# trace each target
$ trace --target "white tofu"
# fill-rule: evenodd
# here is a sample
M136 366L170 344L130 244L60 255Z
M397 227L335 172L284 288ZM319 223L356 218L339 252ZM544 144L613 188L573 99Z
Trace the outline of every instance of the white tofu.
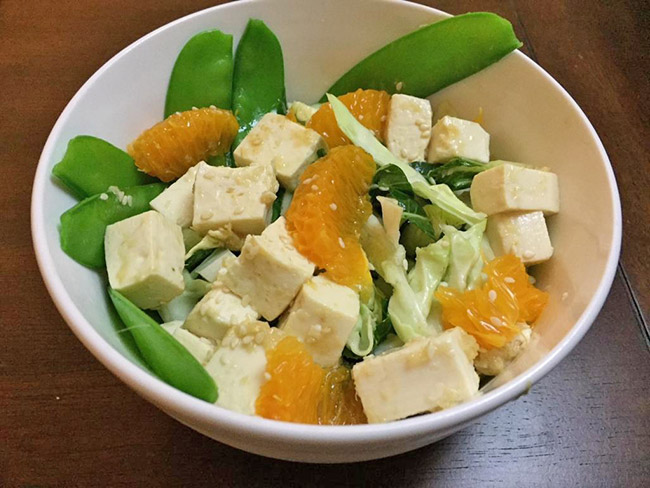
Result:
M269 332L269 325L263 322L254 322L230 329L206 367L207 372L212 376L218 386L219 394L216 404L230 410L250 415L255 415L255 403L262 386L266 381L265 375L266 365L266 355L263 343Z
M215 352L215 345L207 339L199 337L182 327L178 327L173 333L173 337L193 355L201 365L205 366L212 357Z
M472 205L475 211L482 212L491 215L498 213L512 211L541 211L546 215L556 214L559 210L559 188L557 176L551 172L528 168L506 162L478 174L474 177L470 190L470 194Z
M260 315L251 307L243 303L241 298L233 293L218 280L212 289L197 303L188 316L183 327L201 337L209 338L216 342L222 339L230 328L257 320Z
M347 340L359 317L359 297L352 289L335 283L322 276L316 276L304 284L280 326L287 334L295 336L303 342L316 363L324 367L329 367L337 364Z
M193 191L196 175L199 167L206 165L206 162L201 162L192 167L180 178L149 203L151 207L182 228L187 228L192 224L193 214L193 204L194 200Z
M432 109L429 100L401 94L394 94L390 100L386 123L385 136L387 148L397 157L407 162L424 161L432 130Z
M107 270L110 286L122 294L140 308L147 309L157 308L181 294L184 288L183 271L185 253L181 228L157 212L152 210L129 218L108 226L105 235L105 250Z
M455 157L460 157L474 160L485 163L489 162L490 156L489 148L490 136L478 123L445 115L432 127L432 135L429 146L427 161L434 163L444 162Z
M261 236L248 235L238 258L225 264L225 272L221 280L234 292L242 297L260 314L267 320L273 320L281 314L294 298L302 286L313 274L315 266L297 251L287 229L284 217L281 217L265 229Z
M526 324L520 324L522 328L521 332L513 339L500 349L480 350L474 361L474 366L479 373L490 376L495 376L501 373L509 363L515 359L530 343L532 332L531 328Z
M486 232L491 246L496 256L501 256L507 254L513 254L521 259L524 264L533 265L548 260L554 254L543 213L539 211L533 212L511 212L495 214L488 217Z
M474 369L472 362L478 351L478 346L474 338L458 328L453 328L435 337L418 339L410 342L401 348L376 357L369 357L354 366L352 371L357 393L361 401L369 423L385 422L404 418L420 413L447 408L469 399L478 393L479 378Z
M233 153L235 161L238 166L260 165L269 165L274 168L277 178L284 187L292 191L298 186L300 176L309 164L316 160L318 149L326 149L326 144L318 133L299 124L291 121L284 116L272 113L264 116L237 147Z
M265 166L254 166L245 168L214 167L206 165L199 168L196 177L194 188L194 206L192 227L200 233L204 234L211 230L216 230L230 224L234 232L238 234L260 234L266 225L272 204L276 197L276 193L279 187L272 168Z

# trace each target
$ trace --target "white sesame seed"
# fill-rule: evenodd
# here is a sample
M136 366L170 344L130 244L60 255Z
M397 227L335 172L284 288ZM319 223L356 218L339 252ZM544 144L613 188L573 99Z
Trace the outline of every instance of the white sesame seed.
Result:
M568 298L568 292L564 292L561 297L561 300L564 301Z
M528 250L523 253L523 257L526 259L532 259L535 255L536 254L532 251Z
M529 276L528 279L530 284L534 285L536 282L536 281L535 277L531 276Z
M265 372L264 375L264 377L267 381L271 379L271 374L269 372Z
M213 215L213 212L209 210L202 212L200 216L202 220L206 220L210 219Z
M320 188L316 185L314 184L312 186L311 184L311 189L312 191L316 191Z
M100 194L99 198L104 201L108 199L108 195L105 193L101 193L103 194Z
M492 302L493 302L496 300L497 296L497 294L495 290L489 290L488 295L489 300Z
M358 117L359 122L360 121L364 119L364 115L362 114L361 113Z
M447 282L443 281L441 281L439 286L449 287L447 286L449 286Z
M341 248L346 248L345 243L341 237L339 237L338 240L338 242Z
M502 321L497 317L493 316L491 318L490 316L490 321L494 326L499 327L503 325Z
M402 81L400 81L395 84L397 92L398 91L401 91L403 88L404 84Z
M510 277L505 277L504 280L505 283L511 284L515 283L515 282L514 278Z
M336 211L337 210L337 206L336 203L331 203L329 206L332 211Z

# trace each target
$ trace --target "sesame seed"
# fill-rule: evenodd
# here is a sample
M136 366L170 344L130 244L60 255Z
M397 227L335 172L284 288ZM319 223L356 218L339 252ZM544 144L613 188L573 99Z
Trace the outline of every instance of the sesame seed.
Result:
M209 210L201 213L201 216L200 216L202 220L206 220L210 219L213 215L213 212Z
M491 318L490 316L490 321L494 326L499 327L503 325L502 321L497 317L493 316Z
M511 284L515 283L515 280L511 277L505 277L504 280L505 283Z
M265 372L264 375L264 377L267 381L271 379L271 374L269 372Z
M532 251L528 250L523 253L523 257L526 259L532 259L535 255L536 254Z
M398 91L401 91L403 88L404 84L402 81L400 81L395 84L397 92Z
M535 277L531 276L529 276L528 279L530 284L534 285L536 282L536 281Z
M313 178L306 178L303 182L303 184L307 185L307 184L311 183L311 182Z
M100 194L99 198L104 201L108 199L108 195L105 193L101 193L103 194Z
M358 117L358 121L359 119L360 121L364 119L364 115L362 114L361 113Z
M440 286L448 287L449 286L447 282L443 281L441 281L439 285Z
M341 237L339 237L338 240L338 242L341 248L346 248L345 243Z
M337 210L337 206L336 203L331 203L329 206L332 211L336 211Z
M568 292L564 292L561 297L561 300L564 301L568 298Z
M493 302L496 300L497 296L497 294L495 290L489 290L488 295L489 300L492 302Z
M312 191L316 191L320 188L316 185L314 184L312 186L311 184L311 189Z

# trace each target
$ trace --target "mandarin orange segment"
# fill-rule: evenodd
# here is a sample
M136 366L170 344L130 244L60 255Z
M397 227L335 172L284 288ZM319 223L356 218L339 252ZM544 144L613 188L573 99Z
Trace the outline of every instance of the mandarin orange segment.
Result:
M325 371L315 363L303 344L296 337L288 336L280 341L275 348L267 352L267 361L266 372L270 375L270 379L263 385L256 401L256 415L271 419L301 423L314 424L318 423L318 405L321 398Z
M485 284L480 288L463 292L449 287L439 287L435 294L442 306L442 315L443 325L447 328L458 326L474 337L482 348L489 349L502 347L519 333L520 329L518 323L525 322L532 323L539 317L548 300L548 294L534 287L530 282L524 266L520 259L513 255L506 255L495 259L486 264L483 271L487 276Z
M353 381L349 370L343 366L338 366L328 369L324 369L315 363L306 348L296 337L287 336L268 352L266 371L270 377L262 387L256 401L256 414L266 418L298 423L329 425L347 425L367 422L361 403L357 396Z
M326 156L314 163L305 170L286 215L287 225L298 251L326 272L326 276L334 282L350 287L363 295L372 290L372 281L366 256L361 247L359 240L361 229L372 211L368 193L376 168L373 158L363 150L355 146L348 145L335 148Z
M239 128L236 119L230 111L211 107L176 113L145 131L127 147L127 151L135 161L136 166L144 172L167 182L182 176L189 168L210 157L224 154L228 151Z
M390 98L389 93L382 91L360 89L337 98L346 106L359 122L372 131L378 139L383 140L384 129ZM338 125L330 104L326 102L314 113L306 125L320 134L325 140L330 148L350 144L350 140L343 134Z
M322 398L318 410L318 422L322 425L350 425L367 423L367 419L364 413L362 404L358 396L349 369L343 366L339 366L329 369L327 372L324 381Z

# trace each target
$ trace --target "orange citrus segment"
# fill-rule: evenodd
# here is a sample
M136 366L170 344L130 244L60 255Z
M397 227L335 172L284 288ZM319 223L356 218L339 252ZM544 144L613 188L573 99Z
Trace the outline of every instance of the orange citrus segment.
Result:
M256 401L256 414L266 418L299 423L337 425L344 425L367 422L361 404L356 394L349 370L342 366L326 370L315 363L303 344L296 337L287 336L268 352L266 371L270 377L262 387Z
M376 137L382 140L390 96L387 92L374 90L360 90L337 97L344 104L361 124L373 131ZM350 140L345 136L338 126L330 103L325 103L314 113L306 125L320 134L325 140L330 148L342 145L350 144Z
M372 210L368 195L368 191L376 168L373 158L363 150L355 146L348 145L335 148L326 156L314 163L305 170L286 215L287 225L298 251L326 272L326 276L333 281L351 288L358 292L367 292L373 288L367 259L359 242L360 232Z
M364 413L362 404L357 394L349 369L343 366L338 366L327 371L324 381L323 390L323 395L319 405L318 416L319 425L350 425L367 423L367 419Z
M314 424L318 423L318 404L321 397L323 380L325 376L324 370L314 362L309 353L301 342L293 336L288 336L280 341L275 348L267 352L267 361L266 372L270 375L270 379L263 385L256 401L256 414L266 418L292 422Z
M507 255L495 259L486 264L483 271L488 276L485 284L480 288L462 292L452 288L440 286L434 295L442 304L442 318L444 326L448 328L456 326L460 327L475 338L481 347L488 349L502 347L519 333L520 328L517 324L523 322L532 323L539 317L548 300L548 294L534 287L530 282L524 266L520 259L513 255Z
M189 168L210 157L223 154L228 151L239 128L237 121L230 111L209 107L176 113L145 131L127 147L127 151L135 161L136 166L146 173L167 182L182 176Z

